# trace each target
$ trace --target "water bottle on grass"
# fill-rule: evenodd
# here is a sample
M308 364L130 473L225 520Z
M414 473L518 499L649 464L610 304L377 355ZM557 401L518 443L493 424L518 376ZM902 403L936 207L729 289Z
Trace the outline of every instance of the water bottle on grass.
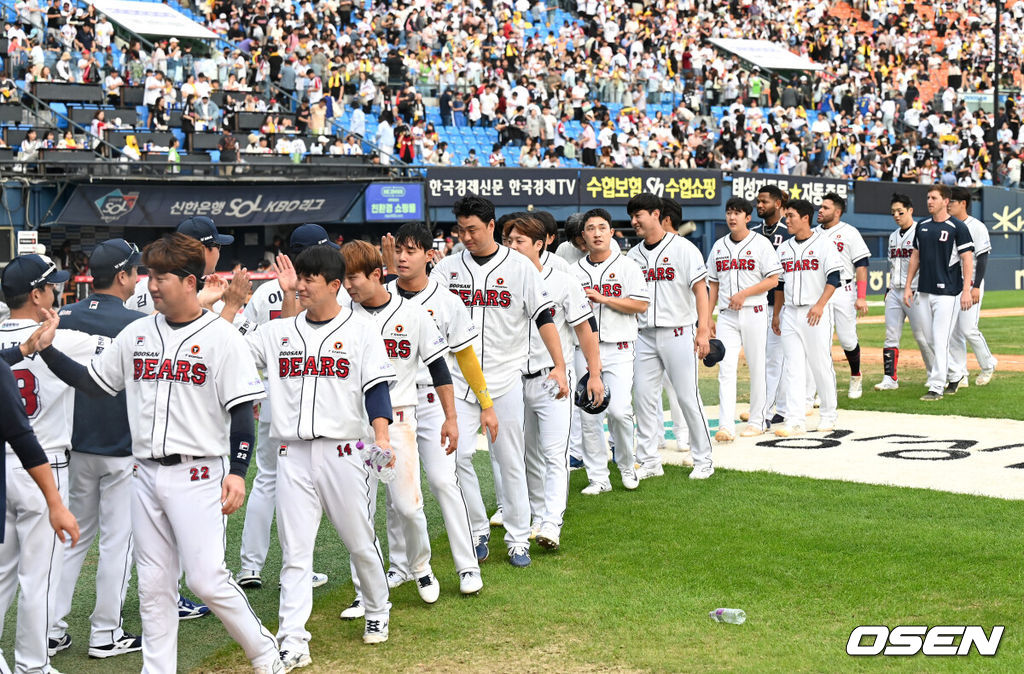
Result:
M709 617L716 622L721 622L733 624L743 624L746 619L745 613L742 609L724 608L719 608L709 612Z

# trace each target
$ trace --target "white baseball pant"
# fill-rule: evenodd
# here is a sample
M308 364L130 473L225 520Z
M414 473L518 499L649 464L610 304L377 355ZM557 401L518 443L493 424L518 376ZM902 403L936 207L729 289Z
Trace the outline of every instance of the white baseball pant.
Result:
M920 294L915 292L911 306L907 307L903 300L903 288L893 288L888 291L885 297L885 318L886 332L884 344L884 348L899 348L902 336L905 319L909 320L912 334L919 347L925 365L926 371L930 370L935 357L932 345L931 326L924 312Z
M719 366L719 428L728 431L735 437L736 401L738 359L741 347L745 355L750 373L750 408L748 425L764 430L768 407L766 402L767 392L765 377L766 343L767 334L765 327L768 322L768 312L763 305L743 306L738 312L727 308L720 310L716 334L725 346L725 355Z
M265 563L271 540L271 526L274 518L276 498L275 494L279 444L270 439L270 400L264 399L260 404L260 410L255 457L257 468L257 472L248 495L240 549L240 568L246 570L261 571Z
M786 396L781 384L785 363L785 354L780 335L775 334L771 327L771 313L774 309L770 306L765 309L769 314L769 324L766 334L766 357L765 361L766 383L766 408L769 413L774 406L776 414L786 417Z
M16 592L20 589L17 611L14 649L15 673L47 673L49 660L47 638L50 617L54 615L57 587L62 574L63 548L49 523L49 511L43 494L12 451L5 453L6 467L6 495L5 536L0 548L0 634L3 630L5 617ZM59 491L66 505L68 498L68 453L62 450L46 452Z
M220 620L231 637L240 645L253 666L268 666L279 657L277 642L256 616L243 591L234 580L225 563L226 518L221 511L222 482L228 474L228 459L224 457L185 457L180 464L167 467L149 459L137 460L131 510L143 636L143 674L172 674L177 671L178 613L178 581L183 565L189 588ZM309 585L309 573L304 580Z
M832 332L831 313L826 309L817 325L811 327L807 322L807 314L812 305L793 306L789 304L783 308L780 323L782 341L785 353L786 371L781 387L786 396L787 415L785 421L788 426L806 425L805 407L808 369L812 376L821 402L819 411L821 424L835 423L837 416L837 396L835 375L831 355Z
M583 457L582 422L582 410L574 404L571 403L571 419L569 435L569 450L570 456L582 461ZM582 374L587 371L587 367L585 359L580 348L576 347L574 353L574 371ZM570 391L570 396L574 396L575 390L573 387Z
M440 434L445 415L433 386L419 386L418 391L418 403L416 407L417 439L420 460L431 491L438 502L444 522L457 573L479 572L479 565L470 528L468 510L456 474L456 453L446 454L440 443ZM389 568L411 578L403 529L390 518L386 521L389 546ZM423 530L427 527L425 517L420 509Z
M65 546L63 570L57 593L57 603L52 617L57 619L50 627L49 636L57 639L68 631L68 617L83 564L95 538L99 535L99 555L96 571L96 599L94 611L91 615L90 646L104 646L118 641L123 635L122 612L133 564L131 512L132 471L135 461L133 457L106 456L82 452L73 452L70 467L69 507L79 523L80 538L76 547Z
M507 392L492 398L499 427L497 438L492 442L487 438L489 449L500 469L501 493L506 545L529 545L530 513L526 477L523 427L524 419L522 383L517 379ZM457 452L457 475L468 509L473 537L489 534L489 519L483 502L478 478L472 464L478 437L480 407L478 401L469 402L457 397L456 406L459 428L459 446Z
M958 381L968 375L967 358L967 344L972 349L982 370L989 370L995 368L996 362L978 325L980 314L981 302L985 291L981 290L978 302L966 311L961 310L957 312L957 320L949 343L948 382Z
M927 383L929 391L942 393L948 380L949 348L951 338L961 310L959 303L959 295L941 295L918 292L925 323L930 326L934 359L932 365L929 369Z
M634 346L632 342L609 343L601 342L600 347L603 380L610 391L610 402L604 414L582 414L583 457L589 481L601 483L609 483L608 448L603 425L606 417L610 435L615 447L615 460L620 470L634 470L634 456L635 444L632 399L632 388L634 373ZM645 454L651 464L661 463L657 447L657 436L653 436L653 445ZM659 430L663 433L663 417L659 417ZM660 380L660 372L658 378L650 380L655 383Z
M712 466L711 442L704 410L698 387L697 355L694 350L695 326L689 325L676 328L658 328L641 330L636 344L635 383L634 396L637 415L638 439L637 450L638 460L645 468L660 465L660 457L657 453L657 434L663 430L663 407L660 392L656 384L665 373L672 382L687 426L690 451L695 467Z
M856 303L856 285L852 280L837 288L829 302L834 328L840 344L844 351L851 351L858 345Z
M569 481L568 458L568 444L571 426L571 409L574 405L572 394L562 399L553 399L544 389L547 371L542 371L545 375L523 380L525 411L525 421L526 475L532 519L542 524L549 523L561 529L566 507ZM567 377L570 391L574 390L574 379L570 370Z
M278 636L282 650L309 653L310 634L305 628L313 606L311 578L317 529L324 512L334 526L354 562L363 592L362 599L367 619L387 619L391 608L383 558L374 529L371 507L376 501L376 481L365 468L363 455L356 447L357 439L343 440L325 439L291 442L279 457L277 495L278 536L282 547L281 587Z
M662 379L662 383L663 391L668 400L670 411L670 416L673 426L673 434L676 440L678 451L687 448L688 428L680 406L678 402L678 396L666 372Z
M415 406L401 406L393 409L393 422L389 428L389 436L396 460L394 467L395 475L391 482L385 484L386 498L386 524L388 532L393 528L401 529L402 535L402 561L408 578L419 578L431 573L430 562L431 551L423 507L419 453L417 445L417 419ZM354 559L349 560L357 597L361 597L361 582ZM376 499L372 499L369 506L371 522L375 520ZM371 441L367 439L365 447L369 447Z

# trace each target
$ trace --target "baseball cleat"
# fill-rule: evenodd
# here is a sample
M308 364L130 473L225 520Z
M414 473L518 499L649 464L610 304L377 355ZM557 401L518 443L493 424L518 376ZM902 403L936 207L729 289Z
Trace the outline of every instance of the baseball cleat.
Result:
M851 376L850 379L848 391L848 397L851 399L858 399L862 397L862 375L858 375L856 376Z
M439 583L433 573L431 572L417 579L417 589L421 598L425 603L432 604L438 600L440 591Z
M574 456L570 456L569 461L569 467L570 471L579 469L584 468L584 463L582 459L578 457Z
M782 424L774 432L777 437L793 437L806 433L806 428L802 425L796 425Z
M780 424L784 423L784 419L783 415L776 413L770 420L770 424L774 425L776 424Z
M733 433L725 429L721 429L716 432L714 440L717 442L722 443L728 443L733 441L734 437Z
M411 579L407 577L407 576L393 569L388 569L386 576L389 589L395 589Z
M812 403L813 408L819 408L820 406L820 396L816 394L815 395L815 396Z
M531 563L531 559L529 553L528 545L518 544L520 545L513 545L508 548L509 561L512 566L519 568L523 568L528 567Z
M482 534L478 536L476 546L475 544L475 549L478 560L479 563L487 560L489 556L489 551L488 547L489 539L489 534Z
M51 657L61 651L68 649L72 644L72 637L66 633L58 638L48 638L48 655Z
M815 432L831 432L835 430L836 425L836 421L827 421L821 420Z
M503 512L500 506L491 517L489 523L491 527L503 527Z
M360 599L355 599L349 606L340 613L340 618L344 620L352 620L364 617L365 613L365 609L362 605Z
M94 646L90 645L88 652L88 657L96 659L100 659L112 657L128 653L137 652L142 650L142 637L134 635L124 632L121 638L114 642L103 646Z
M628 490L636 490L639 484L639 480L635 470L631 468L626 470L620 470L621 479L624 488Z
M975 384L977 386L984 386L989 384L991 380L995 370L995 365L991 369L983 369L980 374L976 377Z
M257 665L253 665L253 674L285 674L286 670L284 664L279 657L267 664ZM55 671L51 668L50 670L51 674Z
M464 595L478 594L483 587L482 579L480 573L476 571L468 571L460 573L460 593Z
M375 620L367 619L363 637L364 644L372 644L383 643L388 640L388 620Z
M961 378L961 379L954 382L947 382L944 392L945 395L955 395L961 383L965 378Z
M538 544L542 547L548 550L557 550L560 545L560 532L558 527L550 522L546 522L542 527L536 538Z
M932 391L928 391L927 393L920 397L920 400L930 402L941 400L943 399L943 393L939 392Z
M194 602L182 595L180 595L177 603L179 620L186 620L204 617L210 613L209 608L203 604Z
M664 475L664 468L659 464L652 466L642 466L636 470L636 475L638 480L642 480L653 477L659 477Z
M744 412L740 413L739 417L741 421L745 422L749 421L750 416L749 412Z
M882 381L874 385L874 389L877 391L893 390L897 390L899 386L898 382L889 376L885 376Z
M311 665L312 661L309 654L283 650L280 653L280 657L283 664L285 673L290 672L296 669L303 668Z
M689 479L696 480L702 480L711 477L714 473L714 468L710 465L706 465L702 466L696 467L690 472Z
M764 430L754 426L748 425L744 430L740 432L740 437L753 437L758 436L764 433Z
M539 520L535 520L531 526L529 537L530 540L534 540L539 532L541 527L542 522Z
M259 571L250 569L243 569L237 574L235 579L239 586L249 589L257 589L262 587L262 580Z
M329 578L326 574L314 572L312 574L312 587L315 588L320 587L324 585L328 582Z
M609 492L612 490L610 483L606 482L602 482L590 481L589 485L582 489L580 493L584 495L597 495L602 493Z

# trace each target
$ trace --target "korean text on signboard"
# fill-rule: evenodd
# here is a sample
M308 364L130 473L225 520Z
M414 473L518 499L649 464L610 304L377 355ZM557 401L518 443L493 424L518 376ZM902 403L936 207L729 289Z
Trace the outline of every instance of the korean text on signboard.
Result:
M365 220L370 221L418 221L423 219L423 189L421 183L373 183L368 186L365 192Z
M721 171L671 170L637 170L619 169L615 170L585 170L581 172L581 204L614 205L624 205L634 196L643 192L650 192L660 197L676 201L683 205L715 205L721 203Z
M774 185L787 194L791 200L800 199L808 200L816 206L820 205L825 194L834 192L844 199L849 197L849 189L847 181L827 178L755 173L735 172L732 178L732 195L755 202L758 191L766 184Z
M427 182L430 206L435 207L451 206L459 199L468 195L477 195L488 199L497 206L525 206L529 204L546 205L573 205L578 204L579 172L574 170L546 169L542 170L487 168L431 168L428 172Z

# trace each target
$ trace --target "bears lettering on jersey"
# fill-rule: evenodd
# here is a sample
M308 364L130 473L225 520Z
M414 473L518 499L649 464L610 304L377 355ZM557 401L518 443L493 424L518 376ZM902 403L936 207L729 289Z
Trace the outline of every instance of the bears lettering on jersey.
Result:
M622 297L622 285L619 283L606 283L592 286L592 289L604 296L609 297Z
M906 258L910 258L912 256L913 250L912 248L889 248L889 255L890 259Z
M133 377L135 381L147 381L158 380L191 383L198 386L204 385L207 379L207 366L202 363L185 360L172 361L171 359L143 358L137 357L133 359L134 369Z
M676 276L676 270L672 267L657 267L655 268L649 268L644 270L645 280L649 282L656 281L670 281L674 280Z
M490 307L496 306L506 308L510 307L512 302L511 293L507 290L479 290L473 291L467 288L461 289L452 288L452 292L459 296L465 305L469 307L475 306Z
M299 357L279 357L279 375L282 379L288 378L312 376L317 377L326 377L347 378L350 372L350 361L344 358L337 358L329 356L316 357L310 356L305 358Z
M741 270L756 271L757 267L756 261L752 258L736 259L731 258L727 259L716 260L716 272L724 272L732 270Z
M819 261L816 259L806 259L802 260L783 260L782 264L786 272L818 270L819 268Z
M408 359L412 353L412 345L410 341L406 339L399 340L386 338L384 342L388 357L395 358Z

